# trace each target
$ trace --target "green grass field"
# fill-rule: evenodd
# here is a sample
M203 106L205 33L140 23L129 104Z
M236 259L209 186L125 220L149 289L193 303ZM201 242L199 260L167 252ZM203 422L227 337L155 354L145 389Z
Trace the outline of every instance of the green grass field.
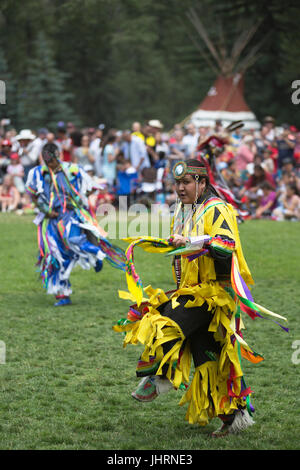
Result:
M247 330L245 334L248 344L265 357L265 361L256 365L243 361L243 367L247 384L254 392L252 401L256 409L255 418L256 424L240 435L214 440L209 435L220 423L214 419L207 427L191 426L184 419L186 408L177 406L183 392L174 390L149 404L140 404L131 398L130 393L136 387L135 364L142 347L130 346L124 350L122 346L123 336L112 331L112 325L127 312L129 302L118 299L118 289L126 290L125 275L106 263L102 272L86 271L76 268L71 277L73 292L73 306L59 309L53 307L53 297L45 294L35 270L37 249L36 240L36 228L32 223L33 217L4 214L0 216L0 340L6 343L6 364L0 364L0 449L28 449L168 450L244 450L299 449L299 384L300 356L293 347L294 342L300 339L300 224L268 221L248 221L239 226L244 252L256 283L253 292L256 302L278 313L288 317L290 332L286 333L271 321L244 319ZM152 255L136 249L136 265L144 284L168 289L173 285L168 258L160 254Z

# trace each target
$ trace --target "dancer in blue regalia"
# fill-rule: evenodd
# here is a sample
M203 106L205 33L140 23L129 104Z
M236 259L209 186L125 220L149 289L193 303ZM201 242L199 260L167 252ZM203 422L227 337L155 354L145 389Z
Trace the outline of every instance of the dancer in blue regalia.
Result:
M125 254L121 249L111 244L105 237L105 233L88 209L88 195L93 191L93 181L80 166L72 163L61 162L59 158L59 149L54 143L47 143L42 150L42 156L45 164L37 166L29 172L26 184L26 188L39 212L35 220L38 230L38 240L39 252L38 265L44 285L48 294L54 294L56 298L55 306L65 306L71 303L70 296L72 291L69 279L72 270L77 263L84 269L94 268L97 273L102 269L102 265L104 258L116 267L124 270Z

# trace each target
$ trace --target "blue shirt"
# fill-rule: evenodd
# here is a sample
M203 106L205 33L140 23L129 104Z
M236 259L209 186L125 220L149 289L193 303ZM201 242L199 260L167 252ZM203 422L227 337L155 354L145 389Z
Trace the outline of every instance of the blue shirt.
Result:
M131 194L137 183L138 175L139 174L135 171L129 172L127 171L123 172L119 171L117 175L118 183L117 195L127 195Z

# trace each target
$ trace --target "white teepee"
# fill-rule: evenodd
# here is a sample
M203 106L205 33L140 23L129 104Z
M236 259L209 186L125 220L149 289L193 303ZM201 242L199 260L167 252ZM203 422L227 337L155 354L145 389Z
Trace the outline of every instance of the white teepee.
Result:
M187 17L204 44L206 45L208 52L202 48L201 43L189 32L191 38L209 67L213 70L216 76L216 80L210 88L207 94L196 110L183 121L186 122L193 122L197 127L204 126L214 126L217 120L221 120L223 126L225 127L233 121L243 120L244 124L244 129L257 129L261 127L254 114L246 103L244 96L244 78L246 70L252 65L257 58L257 53L263 42L263 41L253 46L251 50L242 58L242 54L256 32L261 22L244 28L234 43L230 52L226 51L222 27L220 31L221 36L218 42L221 46L216 46L210 38L199 16L194 8L190 8L187 13Z

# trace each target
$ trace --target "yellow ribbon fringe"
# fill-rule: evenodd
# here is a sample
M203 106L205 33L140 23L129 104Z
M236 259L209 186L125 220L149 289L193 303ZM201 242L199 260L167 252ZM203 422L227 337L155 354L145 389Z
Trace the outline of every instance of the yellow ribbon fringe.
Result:
M171 297L173 309L178 305L178 296L183 295L193 295L195 300L189 300L184 307L188 308L200 306L206 301L212 314L212 318L208 331L213 332L215 340L220 342L222 349L218 361L209 361L196 369L191 385L180 402L180 406L189 402L186 418L190 423L207 424L208 420L220 414L228 414L237 408L238 404L243 403L242 399L233 397L229 402L227 390L227 381L230 375L230 365L234 365L233 393L238 396L241 391L241 384L242 372L237 349L237 342L232 346L231 335L236 334L236 338L250 350L242 338L235 331L235 325L232 319L237 304L218 282L208 282L197 286L179 289ZM154 289L149 285L145 290L149 298L149 312L143 316L141 320L123 325L114 325L114 331L122 331L127 333L123 345L142 343L145 347L141 358L145 363L149 361L150 356L155 356L160 365L156 374L161 376L163 365L168 364L167 377L176 389L182 382L189 383L191 367L191 354L188 341L184 342L185 338L181 329L174 321L167 317L161 315L157 309L161 304L167 302L169 298L162 289ZM163 344L176 339L175 344L167 354L163 354ZM126 294L122 292L121 296L125 298ZM180 350L182 354L178 362ZM209 389L212 400L209 399Z

